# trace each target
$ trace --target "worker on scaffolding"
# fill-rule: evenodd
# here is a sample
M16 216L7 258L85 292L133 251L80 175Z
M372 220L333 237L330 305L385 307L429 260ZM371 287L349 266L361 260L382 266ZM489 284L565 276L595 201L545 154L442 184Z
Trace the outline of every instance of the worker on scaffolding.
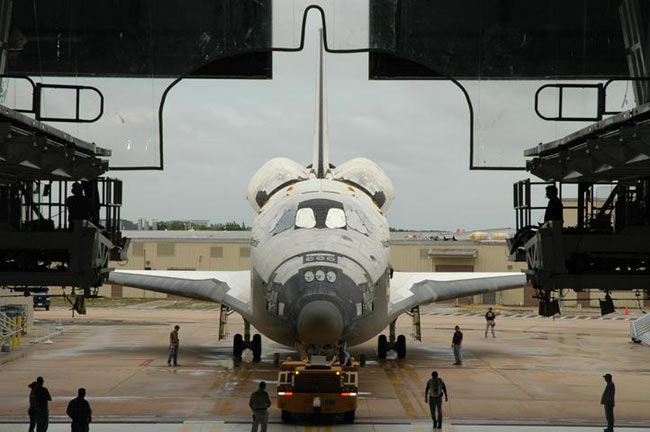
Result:
M545 211L544 218L544 223L551 221L559 221L560 225L563 223L563 206L561 201L558 196L558 188L554 185L550 185L546 187L546 196L549 200Z
M89 199L83 194L83 188L80 182L75 182L72 186L72 195L66 199L66 205L68 212L68 225L69 229L72 229L72 225L74 221L89 220L91 216L91 207Z

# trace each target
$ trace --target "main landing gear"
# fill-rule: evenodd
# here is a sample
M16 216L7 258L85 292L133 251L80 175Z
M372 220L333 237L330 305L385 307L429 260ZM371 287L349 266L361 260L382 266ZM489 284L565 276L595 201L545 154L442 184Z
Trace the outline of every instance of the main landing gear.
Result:
M246 349L250 349L253 354L253 361L260 361L262 350L262 340L261 335L257 334L253 335L252 340L250 333L250 323L245 320L245 328L244 335L239 334L235 334L233 341L233 356L237 359L241 359L243 351Z
M380 335L378 339L378 357L381 359L385 359L389 350L395 350L398 358L403 359L406 355L406 338L403 334L396 337L395 332L395 320L389 325L389 336L387 339L386 335Z

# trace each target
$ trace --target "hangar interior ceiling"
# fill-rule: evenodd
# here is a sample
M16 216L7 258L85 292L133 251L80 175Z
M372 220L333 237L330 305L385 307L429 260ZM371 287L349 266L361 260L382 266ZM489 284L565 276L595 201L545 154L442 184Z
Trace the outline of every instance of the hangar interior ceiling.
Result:
M372 80L428 80L432 98L442 93L441 82L453 78L461 85L451 97L465 102L465 91L471 104L454 115L462 118L463 132L455 146L472 146L471 165L478 168L495 167L523 168L522 150L538 142L558 139L584 125L578 122L548 123L534 114L534 92L544 83L571 80L594 82L630 76L618 0L539 0L523 2L512 0L463 0L454 2L422 0L361 0L342 3L334 0L284 2L280 1L194 0L180 3L166 0L36 0L32 2L13 2L6 51L6 74L26 75L61 84L93 85L101 90L106 100L106 114L94 124L61 125L75 135L113 150L112 167L156 167L161 165L158 110L164 90L179 76L226 79L272 79L274 52L300 48L304 9L313 4L321 7L325 15L328 47L331 51L368 50L368 76ZM581 113L592 110L596 102L591 92L576 90L566 97L565 110ZM610 105L625 109L636 105L629 81L610 88ZM113 113L132 110L147 111L146 128L126 120L116 132L107 119ZM9 78L3 104L27 100ZM637 1L639 28L648 29L648 3ZM50 93L48 105L59 111L70 95ZM541 109L553 110L558 96L551 92L541 101ZM442 107L432 104L432 121L444 114ZM531 129L538 131L533 139L526 132ZM440 145L432 135L432 145Z

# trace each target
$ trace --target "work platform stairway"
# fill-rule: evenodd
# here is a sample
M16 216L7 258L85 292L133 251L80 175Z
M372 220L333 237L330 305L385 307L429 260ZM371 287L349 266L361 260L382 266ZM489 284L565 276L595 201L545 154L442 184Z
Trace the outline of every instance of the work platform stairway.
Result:
M525 151L527 170L546 181L541 183L525 180L514 184L514 206L517 218L517 235L509 241L511 260L528 262L526 274L540 301L540 314L551 316L558 311L557 299L563 296L562 290L572 289L578 292L595 289L605 292L637 290L639 301L650 299L650 189L650 104L646 104L600 121L558 140L536 146ZM558 184L559 199L564 201L564 221L555 220L537 225L546 206L533 206L535 187L542 194L542 187ZM601 304L603 313L610 313L614 307L610 296L606 295ZM563 192L570 184L577 190L577 197L563 200ZM608 196L599 196L601 191L608 191Z
M99 177L108 170L110 151L84 141L13 110L0 106L0 286L28 293L32 287L72 287L85 297L94 295L107 276L109 260L123 260L126 243L120 232L120 210L122 202L122 184L120 180ZM81 210L82 216L72 216L73 207Z

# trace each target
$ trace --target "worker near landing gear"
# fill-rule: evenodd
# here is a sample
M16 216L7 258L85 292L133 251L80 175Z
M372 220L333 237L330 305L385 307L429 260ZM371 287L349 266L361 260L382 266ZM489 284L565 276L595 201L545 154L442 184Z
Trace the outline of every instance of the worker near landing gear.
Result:
M179 344L179 337L178 333L180 328L177 324L173 330L170 334L170 340L169 349L168 366L172 366L172 360L173 362L173 366L179 366L177 361Z
M432 371L432 378L427 383L425 391L425 403L429 403L432 420L434 429L442 429L442 397L444 393L445 401L448 401L448 398L446 386L443 380L438 375L437 371Z
M608 373L603 376L607 384L601 398L601 405L604 405L604 407L607 423L607 427L604 432L614 432L614 417L615 395L615 386L612 380L612 375Z
M455 326L455 331L452 340L452 347L454 355L455 361L454 365L462 365L462 350L463 334L460 330L460 326Z
M271 405L268 393L265 390L267 384L263 381L259 383L259 389L250 395L249 405L253 413L252 432L257 432L258 428L258 425L261 426L261 432L266 432L268 421L268 409Z
M495 337L495 331L494 333L495 321L496 315L491 307L489 307L488 311L485 315L486 323L485 334L485 338L487 338L488 334L488 330L491 330L492 336L494 339Z

